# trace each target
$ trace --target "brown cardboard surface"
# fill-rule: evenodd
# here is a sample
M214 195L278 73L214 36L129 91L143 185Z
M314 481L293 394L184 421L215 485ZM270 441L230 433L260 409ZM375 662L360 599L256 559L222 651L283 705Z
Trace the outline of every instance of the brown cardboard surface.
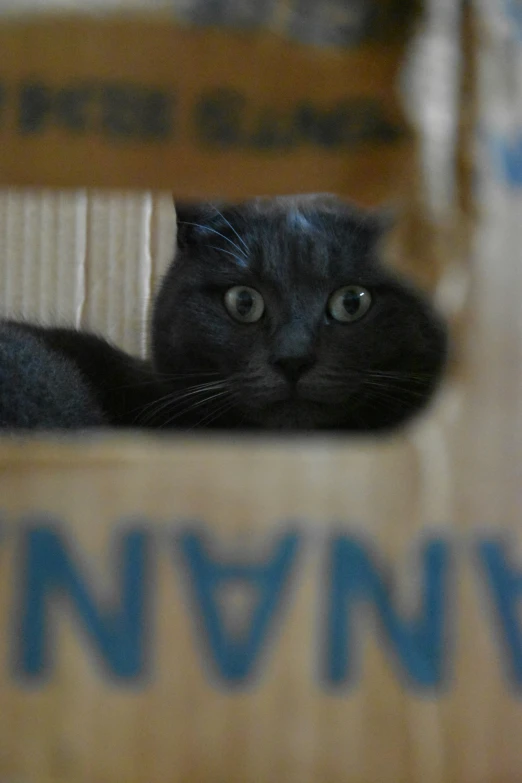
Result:
M63 187L169 188L179 197L221 196L233 198L282 192L334 190L364 203L379 203L393 197L412 173L413 141L397 99L397 77L404 51L406 30L384 41L373 37L350 49L310 46L296 43L275 32L251 32L178 26L167 18L151 16L143 19L54 17L0 24L1 69L0 142L0 184Z
M0 488L3 518L0 548L0 773L4 779L52 783L185 780L269 783L273 780L344 783L395 783L400 780L464 783L468 781L517 780L522 761L519 738L522 716L513 660L518 660L478 546L488 541L504 559L503 574L519 573L520 543L517 478L506 467L521 456L515 428L498 428L510 393L503 383L501 405L478 362L472 363L463 406L449 415L450 399L407 434L383 442L166 440L126 439L111 441L0 443ZM181 544L188 532L214 564L269 564L287 535L297 534L298 548L270 625L248 677L230 680L230 658L221 658L209 639L191 560ZM438 680L429 688L416 680L372 602L353 597L358 608L346 613L355 668L350 679L329 683L326 662L331 638L328 623L334 569L332 549L339 536L364 550L376 567L387 600L407 636L419 621L405 648L443 663ZM76 602L74 591L52 553L58 542L111 634L124 633L112 614L122 611L122 537L131 530L142 531L149 547L146 566L133 566L147 588L144 665L136 676L120 677ZM252 618L252 593L241 579L222 593L209 581L204 583L219 606L227 637L239 643ZM426 546L430 542L444 555L444 588L434 581L438 609L423 592ZM443 623L443 637L430 636L427 605ZM479 414L485 404L493 417L492 424ZM492 361L495 370L508 356L505 351ZM43 639L44 658L35 653L37 639ZM39 618L43 619L45 634L39 637Z
M376 446L336 446L331 443L227 444L215 442L161 444L125 440L108 444L0 446L0 485L5 519L1 546L0 651L0 773L4 779L47 783L190 780L212 783L222 779L246 783L268 783L272 780L394 783L398 780L468 781L467 771L475 768L476 739L473 733L492 726L491 703L496 704L496 720L521 716L503 678L503 658L494 647L497 637L479 602L472 563L473 531L461 540L442 526L432 532L459 549L454 561L465 581L459 588L452 582L450 600L474 616L458 639L456 669L459 686L439 685L428 693L417 683L408 683L392 649L382 645L382 628L369 612L358 611L353 620L361 662L352 684L327 685L322 666L327 643L330 549L336 535L362 542L384 567L385 581L392 572L398 587L389 594L404 620L419 602L423 516L426 511L420 452L404 439ZM205 548L216 562L268 563L285 535L297 533L299 544L289 581L251 676L232 682L222 675L206 639L188 568L177 542L185 532L204 533ZM141 529L150 544L147 573L146 664L137 676L119 679L109 672L73 601L53 595L52 580L45 589L45 667L36 678L22 667L36 629L19 631L27 611L38 611L39 579L53 579L53 558L48 554L37 575L27 559L30 536L59 534L99 611L118 610L122 574L114 545L125 529ZM482 665L481 686L488 699L456 733L451 728L476 691L476 670L459 657L472 646L477 667ZM248 589L239 581L240 592L223 595L222 611L229 611L233 639L235 624L249 621ZM517 754L515 731L504 745ZM117 634L117 626L107 620L107 628Z

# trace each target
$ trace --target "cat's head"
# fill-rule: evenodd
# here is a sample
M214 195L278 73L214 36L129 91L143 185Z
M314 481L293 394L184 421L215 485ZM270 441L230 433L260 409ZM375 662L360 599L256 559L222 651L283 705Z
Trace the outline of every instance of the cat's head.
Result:
M413 415L429 401L443 370L446 354L446 329L425 299L383 265L380 250L387 223L378 216L360 211L332 196L309 196L254 200L238 205L208 205L178 207L177 254L164 279L155 306L153 330L153 357L156 368L180 393L173 394L172 413L204 425L215 421L225 426L310 429L321 428L368 430L393 427Z

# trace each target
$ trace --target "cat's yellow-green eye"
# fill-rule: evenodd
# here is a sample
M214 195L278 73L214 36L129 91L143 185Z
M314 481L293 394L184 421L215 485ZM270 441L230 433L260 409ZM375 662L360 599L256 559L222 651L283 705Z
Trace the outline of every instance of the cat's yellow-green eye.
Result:
M368 290L360 286L352 285L338 289L329 299L327 309L329 315L335 320L342 323L348 323L353 322L363 317L368 311L372 302L372 297Z
M224 304L230 316L235 320L241 323L254 323L260 320L264 312L265 306L263 297L259 292L252 288L245 286L234 286L227 291L224 298Z

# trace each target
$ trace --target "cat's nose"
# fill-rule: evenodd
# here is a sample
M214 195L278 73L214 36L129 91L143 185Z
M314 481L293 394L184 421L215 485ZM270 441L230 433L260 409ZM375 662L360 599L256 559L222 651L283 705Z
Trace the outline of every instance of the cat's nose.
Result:
M311 355L301 355L299 356L282 356L274 359L273 363L276 368L285 375L285 376L291 383L296 383L303 374L314 364L315 360Z

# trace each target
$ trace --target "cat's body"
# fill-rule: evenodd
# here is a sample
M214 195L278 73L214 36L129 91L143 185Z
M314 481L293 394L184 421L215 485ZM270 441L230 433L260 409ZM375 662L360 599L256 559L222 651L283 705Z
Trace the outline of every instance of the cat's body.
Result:
M28 429L79 429L102 426L107 422L93 390L76 365L50 346L44 336L13 323L2 323L0 327L0 428L9 430Z
M10 427L33 429L73 429L104 426L132 428L141 424L141 419L166 391L149 364L127 354L96 335L65 328L39 326L31 324L8 321L0 324L0 428Z
M0 331L0 426L17 428L24 419L26 427L138 426L191 428L272 429L373 431L397 426L427 405L440 379L446 356L446 329L427 302L381 264L380 247L383 229L377 218L359 212L333 197L298 197L251 201L242 205L218 208L212 205L178 209L178 247L176 257L165 277L154 307L151 365L128 356L99 338L67 330L5 324ZM21 363L31 360L33 388L39 375L38 346L43 344L41 372L50 376L53 357L56 361L54 411L68 384L67 367L71 376L71 400L76 400L80 417L46 418L45 403L39 412L32 393L31 413L9 419L14 391L5 392L14 376L12 361L24 333L28 344L19 354ZM2 344L8 345L9 365L2 373ZM12 402L2 411L3 398ZM50 391L42 374L43 387Z

